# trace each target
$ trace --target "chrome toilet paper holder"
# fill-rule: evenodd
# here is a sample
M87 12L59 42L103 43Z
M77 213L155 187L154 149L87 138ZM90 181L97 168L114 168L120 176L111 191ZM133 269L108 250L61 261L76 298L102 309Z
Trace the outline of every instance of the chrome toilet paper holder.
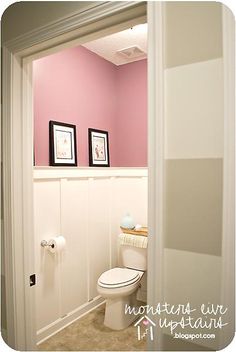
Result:
M54 248L54 243L50 243L50 241L44 240L42 240L41 243L41 247L45 248L43 247L49 247Z

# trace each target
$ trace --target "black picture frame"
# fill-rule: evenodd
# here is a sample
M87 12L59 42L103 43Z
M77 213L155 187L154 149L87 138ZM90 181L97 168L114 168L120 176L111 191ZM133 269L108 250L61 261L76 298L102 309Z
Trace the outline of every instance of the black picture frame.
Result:
M76 127L75 125L62 122L54 121L50 120L49 123L49 158L50 166L66 166L68 167L73 166L77 166L77 154L76 131Z
M88 130L89 158L89 166L98 167L109 167L110 165L109 144L109 138L108 131L101 130L90 128ZM97 146L98 148L96 152L95 148L96 148L95 143L98 142ZM96 154L98 152L97 156L96 158Z

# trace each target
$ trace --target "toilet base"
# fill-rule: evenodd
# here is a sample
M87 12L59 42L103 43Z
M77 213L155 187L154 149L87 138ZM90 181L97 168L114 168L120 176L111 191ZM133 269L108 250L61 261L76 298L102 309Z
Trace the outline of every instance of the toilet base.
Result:
M115 298L109 299L111 298L107 298L106 303L105 315L104 324L107 328L108 327L113 330L121 330L127 328L136 318L137 320L137 316L133 314L125 314L125 309L126 305L128 305L132 307L137 307L137 302L136 295L137 291L135 291L135 292L128 296L121 297Z

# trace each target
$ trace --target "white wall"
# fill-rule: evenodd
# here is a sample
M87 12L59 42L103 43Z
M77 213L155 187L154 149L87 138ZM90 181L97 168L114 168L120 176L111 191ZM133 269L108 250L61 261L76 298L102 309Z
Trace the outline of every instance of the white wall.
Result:
M189 302L192 308L197 310L191 314L191 317L196 320L201 317L200 308L202 304L208 305L212 304L216 307L220 302L221 274L222 258L217 256L165 248L164 255L164 273L165 281L164 285L165 301L176 307L180 304L185 304ZM193 342L208 348L212 348L213 346L217 346L219 332L213 328L208 330L204 329L200 332L204 333L215 334L216 336L216 340L207 339L203 340L199 339L195 339ZM184 328L177 327L174 332L188 334L200 333L198 329L191 329L188 325ZM179 321L183 316L178 317L169 315L168 320ZM165 331L166 334L170 335L170 331L168 327Z
M34 172L34 202L35 224L35 240L36 246L35 250L37 282L36 299L37 319L38 341L44 339L69 322L81 315L81 306L84 313L93 307L88 302L97 297L97 292L96 288L97 280L101 273L117 265L117 237L120 231L119 226L120 221L126 212L130 212L138 224L147 225L147 169L89 169L85 168L75 169L36 168ZM59 233L66 238L66 250L58 256L39 246L42 239L48 240ZM78 310L78 315L73 313Z
M191 159L214 158L222 158L223 156L223 103L223 58L217 58L217 59L174 67L165 70L166 128L165 130L166 134L165 138L166 144L165 148L166 154L166 159Z

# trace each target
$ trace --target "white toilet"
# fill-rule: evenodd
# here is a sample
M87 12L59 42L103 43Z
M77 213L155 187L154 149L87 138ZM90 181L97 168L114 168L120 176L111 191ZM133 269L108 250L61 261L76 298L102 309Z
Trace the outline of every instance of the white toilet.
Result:
M140 281L147 268L147 249L126 245L120 245L120 254L122 263L124 267L119 268L117 267L103 273L99 278L97 284L97 289L99 294L106 299L106 304L104 325L114 330L119 330L124 329L130 325L137 317L137 316L129 314L125 314L125 308L126 304L132 307L136 307L137 303L136 297L137 291L140 285Z

